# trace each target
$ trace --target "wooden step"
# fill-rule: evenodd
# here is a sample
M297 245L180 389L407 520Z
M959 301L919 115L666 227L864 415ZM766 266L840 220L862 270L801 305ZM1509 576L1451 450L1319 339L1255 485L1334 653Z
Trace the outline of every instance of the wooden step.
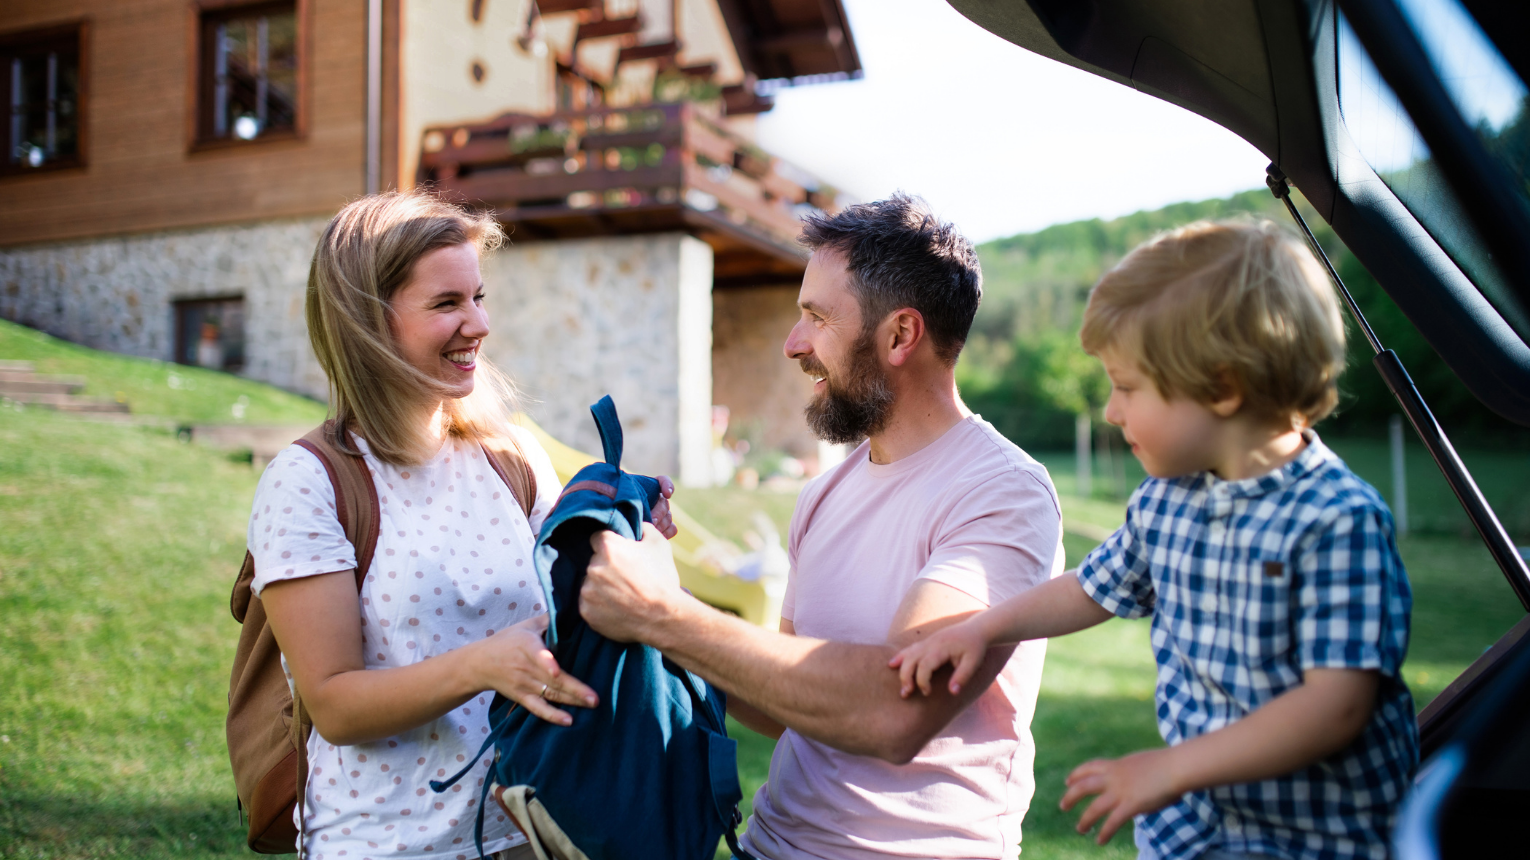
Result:
M196 425L189 428L191 440L196 443L227 450L247 449L251 451L255 465L261 466L273 459L275 455L301 437L313 427L305 425Z
M85 376L57 374L39 374L33 369L6 369L0 365L0 382L9 381L34 381L38 380L51 381L62 381L75 382L83 386L86 381Z
M56 393L4 393L3 398L27 405L67 412L126 413L130 411L128 404L104 398L88 398Z
M34 363L30 361L14 360L0 360L0 372L33 373L35 368Z
M11 373L0 373L0 395L37 394L73 394L85 388L85 379L81 377L44 377Z

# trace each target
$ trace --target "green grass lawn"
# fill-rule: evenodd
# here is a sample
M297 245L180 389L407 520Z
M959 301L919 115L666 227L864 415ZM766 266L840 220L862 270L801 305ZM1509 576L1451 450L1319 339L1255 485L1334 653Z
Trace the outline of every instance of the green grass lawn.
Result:
M204 448L180 444L166 429L86 423L30 409L22 414L0 412L0 691L0 856L11 858L74 857L201 857L243 854L223 733L228 673L239 628L227 612L228 592L239 566L256 472Z
M238 627L227 613L227 594L242 555L246 519L257 473L213 450L182 444L165 428L91 423L32 409L0 414L0 858L245 857L223 737L227 678ZM1087 632L1052 641L1035 721L1037 793L1024 826L1027 858L1109 858L1134 856L1126 838L1102 850L1072 832L1073 815L1056 810L1066 772L1088 758L1117 755L1158 744L1151 703L1153 672L1144 622L1113 621ZM1410 537L1401 547L1415 590L1414 640L1404 672L1421 706L1523 614L1481 546L1446 529ZM221 373L196 376L198 389L168 388L168 373L184 369L107 356L123 378L157 379L164 390L156 410L175 421L211 420L229 398L274 403L269 412L246 415L263 422L316 420L316 405ZM758 508L785 528L794 496L725 489L681 492L681 500L709 528L738 541ZM49 340L36 347L10 329L0 329L0 357L65 361L42 369L108 379L85 351ZM735 726L745 793L751 796L767 775L772 742ZM1066 516L1107 529L1120 521L1120 502L1063 496ZM1509 494L1530 482L1515 472L1483 481ZM1071 490L1071 459L1046 458L1063 490ZM1071 535L1065 539L1070 563L1088 551L1091 542ZM1507 472L1519 461L1467 452L1467 463L1496 462ZM196 397L216 395L217 403L199 406ZM1429 497L1415 489L1416 505Z

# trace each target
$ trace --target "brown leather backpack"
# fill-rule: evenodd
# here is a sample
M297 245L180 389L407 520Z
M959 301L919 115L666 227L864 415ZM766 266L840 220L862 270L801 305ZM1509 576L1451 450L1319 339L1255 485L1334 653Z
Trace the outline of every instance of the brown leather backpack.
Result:
M231 676L226 734L240 810L248 815L247 845L254 851L267 854L295 853L298 833L292 818L307 778L307 739L312 727L300 700L294 701L280 663L280 651L269 626L261 601L250 591L255 572L253 559L247 551L231 595L231 612L242 625ZM363 459L340 448L338 430L331 419L296 442L319 458L335 490L335 514L356 551L357 567L355 574L358 596L371 561L379 533L377 492ZM536 498L536 480L514 438L491 440L482 445L489 461L529 517Z

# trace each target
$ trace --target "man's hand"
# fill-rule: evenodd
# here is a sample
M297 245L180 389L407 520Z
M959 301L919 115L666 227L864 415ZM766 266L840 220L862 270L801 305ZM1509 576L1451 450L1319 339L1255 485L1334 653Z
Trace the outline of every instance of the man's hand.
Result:
M673 539L678 534L678 529L673 520L669 500L674 493L675 487L672 481L668 476L660 475L656 479L660 487L660 497L650 511L648 521L667 539Z
M1135 753L1115 760L1100 759L1087 762L1074 769L1066 779L1067 789L1059 804L1063 810L1069 810L1081 799L1090 795L1098 795L1083 813L1076 827L1077 833L1086 833L1097 822L1104 819L1096 838L1097 844L1104 845L1120 827L1136 815L1155 811L1171 804L1185 792L1175 784L1172 764L1173 750L1161 749Z
M598 632L616 641L644 641L644 630L668 616L675 602L684 598L671 550L658 528L645 523L643 541L635 542L608 531L598 531L590 537L593 553L580 594L580 612L588 624Z

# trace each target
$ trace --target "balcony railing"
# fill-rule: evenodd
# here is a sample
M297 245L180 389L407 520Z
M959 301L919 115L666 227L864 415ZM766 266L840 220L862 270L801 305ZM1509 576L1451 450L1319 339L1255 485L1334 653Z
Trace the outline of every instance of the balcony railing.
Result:
M764 268L756 274L800 272L805 253L796 242L804 212L835 210L836 191L732 134L688 104L659 104L624 108L604 108L539 116L508 114L484 123L427 129L417 179L460 199L492 207L502 222L517 227L519 235L546 238L687 229L698 233L731 260L718 259L719 277L751 278L751 269ZM773 259L746 260L751 254Z

